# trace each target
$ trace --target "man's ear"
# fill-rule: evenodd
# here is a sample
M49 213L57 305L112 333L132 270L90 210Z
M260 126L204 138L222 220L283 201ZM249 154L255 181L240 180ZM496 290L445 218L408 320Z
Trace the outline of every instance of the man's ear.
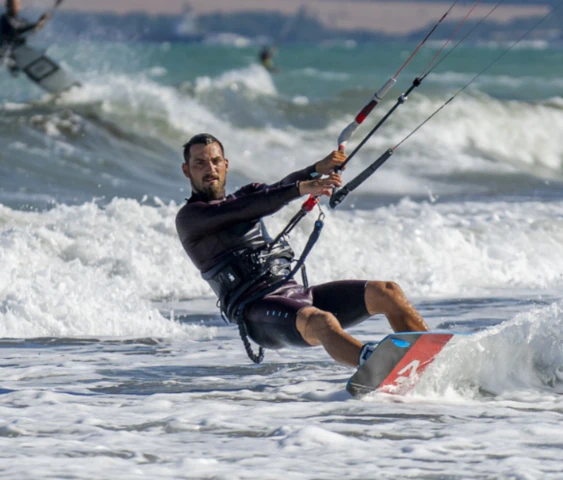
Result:
M226 172L228 171L229 165L229 161L226 157L224 160L225 160L226 168Z
M191 180L191 178L188 164L184 162L183 164L182 162L182 170L184 174L187 178Z

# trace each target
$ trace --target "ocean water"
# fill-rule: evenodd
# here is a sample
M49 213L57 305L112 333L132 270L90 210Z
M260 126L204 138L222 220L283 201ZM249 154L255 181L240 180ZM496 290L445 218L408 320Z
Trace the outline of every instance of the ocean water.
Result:
M319 160L335 148L338 134L410 54L415 44L286 45L275 59L281 72L272 77L256 63L258 46L120 44L82 41L71 44L53 43L48 53L76 74L84 85L56 99L47 96L26 80L0 71L0 470L3 479L195 478L202 479L320 479L413 478L436 479L563 479L563 296L563 49L541 43L521 43L398 149L393 157L336 211L325 205L326 227L307 264L312 284L351 277L397 281L433 328L474 333L443 354L417 387L406 396L377 394L353 400L344 388L354 370L335 364L321 348L267 351L264 364L256 367L246 357L236 329L220 321L212 293L183 252L174 229L175 214L191 191L181 172L181 146L194 134L207 130L223 140L230 163L229 190L253 181L273 182L290 172ZM344 175L347 180L407 135L501 53L504 45L462 45L430 75L351 163ZM427 64L442 44L432 41L407 67L395 88L350 141L353 148ZM385 319L377 315L350 331L363 341L379 340L392 331ZM276 234L300 207L297 201L266 221ZM298 252L304 246L314 218L307 218L290 239Z

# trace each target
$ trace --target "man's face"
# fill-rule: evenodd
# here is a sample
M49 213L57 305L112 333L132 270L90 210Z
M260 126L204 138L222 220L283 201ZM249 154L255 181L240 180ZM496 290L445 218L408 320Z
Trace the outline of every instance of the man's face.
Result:
M226 175L228 170L228 160L224 157L220 146L216 143L212 143L208 145L196 144L190 148L190 152L189 166L185 162L182 167L185 175L190 181L194 193L202 194L209 200L215 200L223 198L225 194Z

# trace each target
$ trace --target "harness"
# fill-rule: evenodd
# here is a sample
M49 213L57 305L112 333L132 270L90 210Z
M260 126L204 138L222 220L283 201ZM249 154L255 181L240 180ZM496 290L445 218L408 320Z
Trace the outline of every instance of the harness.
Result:
M295 254L288 242L285 234L277 237L273 240L268 236L261 220L244 236L248 246L235 250L222 259L216 266L202 274L202 278L207 281L217 296L222 317L228 323L233 323L238 325L241 338L248 356L256 364L261 363L264 357L264 349L261 345L257 355L253 351L248 336L244 318L245 308L250 304L277 290L295 276L297 272L301 270L304 287L308 286L305 264L306 259L319 237L324 224L324 214L321 212L312 232L299 258L295 261ZM264 240L261 244L255 245L258 232ZM262 283L264 288L258 288Z
M255 249L245 248L232 252L210 270L202 274L203 279L207 281L219 299L219 305L222 313L230 323L238 323L236 316L236 307L239 299L257 285L263 282L270 283L276 283L287 276L291 268L291 263L294 259L295 254L285 239L274 244L267 244Z

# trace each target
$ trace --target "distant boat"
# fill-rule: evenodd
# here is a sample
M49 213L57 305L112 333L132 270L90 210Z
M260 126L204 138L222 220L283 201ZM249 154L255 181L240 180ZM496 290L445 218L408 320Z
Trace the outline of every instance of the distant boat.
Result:
M206 36L200 31L196 16L190 6L186 4L184 7L182 15L180 20L176 27L176 36L178 41L191 42L201 42Z

